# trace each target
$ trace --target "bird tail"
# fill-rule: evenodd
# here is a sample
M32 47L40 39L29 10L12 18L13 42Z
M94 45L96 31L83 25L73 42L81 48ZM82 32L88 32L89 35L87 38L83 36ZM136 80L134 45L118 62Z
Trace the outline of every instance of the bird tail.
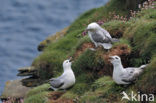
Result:
M144 64L146 65L142 65L138 68L142 69L146 68L148 64Z
M112 38L111 41L113 43L121 41L120 40L116 38Z
M100 45L102 45L104 49L108 49L112 48L112 44L108 43L103 43Z

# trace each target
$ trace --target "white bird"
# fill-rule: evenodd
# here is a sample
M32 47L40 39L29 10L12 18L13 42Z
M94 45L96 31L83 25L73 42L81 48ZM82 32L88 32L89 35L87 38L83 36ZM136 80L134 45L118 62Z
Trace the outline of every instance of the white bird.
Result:
M115 42L120 41L118 39L112 38L108 31L107 31L98 25L97 23L93 22L94 23L90 23L87 28L86 31L88 31L88 34L91 40L95 45L95 47L100 46L98 45L102 45L104 49L110 49L112 47L112 43Z
M144 65L143 65L139 67L132 67L124 68L122 65L121 60L119 56L110 56L110 60L113 65L113 80L118 84L130 84L134 81L135 81L138 76L143 72L143 70L147 65L148 64Z
M71 65L72 63L70 58L69 60L65 60L63 63L63 68L64 72L63 73L60 77L56 78L54 78L50 79L50 83L51 87L54 91L57 91L59 89L63 89L63 90L67 89L72 86L74 85L76 80L75 81L75 76L72 70Z

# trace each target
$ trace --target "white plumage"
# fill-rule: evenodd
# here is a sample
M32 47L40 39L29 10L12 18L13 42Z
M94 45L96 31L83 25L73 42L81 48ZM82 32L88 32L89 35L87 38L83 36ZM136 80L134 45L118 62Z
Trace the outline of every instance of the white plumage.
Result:
M110 60L113 65L113 80L118 84L129 84L136 80L136 79L143 71L143 69L148 65L143 65L139 67L132 67L124 68L122 65L121 60L119 56L110 56Z
M72 70L71 66L72 62L71 64L70 60L65 60L63 63L63 67L64 71L62 75L60 77L56 78L54 78L50 79L50 84L52 89L56 91L56 90L60 89L64 89L64 90L74 85L75 83L75 76Z
M102 45L104 49L110 49L112 47L112 43L115 42L120 41L118 39L112 38L108 31L107 31L98 25L98 24L94 22L90 24L89 24L87 28L88 34L91 40L95 45L96 47L100 45Z

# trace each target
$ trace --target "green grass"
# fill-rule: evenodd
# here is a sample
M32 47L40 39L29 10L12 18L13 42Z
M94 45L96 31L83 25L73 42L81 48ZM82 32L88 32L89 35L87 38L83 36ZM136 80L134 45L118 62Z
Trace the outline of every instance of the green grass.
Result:
M114 84L113 79L112 81L111 77L107 76L103 76L105 77L102 77L98 79L93 83L92 83L90 91L87 92L83 95L82 96L80 99L80 102L84 103L88 102L86 103L90 102L88 103L98 103L105 102L107 103L109 99L112 101L111 102L118 100L116 99L118 98L114 99L110 99L110 98L114 98L112 97L114 96L118 97L115 95L117 95L119 90L121 91L121 87L118 86Z
M125 22L118 20L113 20L109 22L108 22L103 25L103 29L104 27L107 31L108 30L112 37L119 38L123 36L124 34L125 29L129 26L130 26L130 23L129 22Z
M51 86L49 84L45 84L40 86L39 86L32 89L28 92L27 97L29 97L35 94L37 94L44 91L48 91L48 88Z
M35 94L25 99L24 98L24 103L46 103L48 99L46 98L48 97L46 97L48 93L46 92L40 92L42 93Z
M46 103L47 99L48 101L47 97L49 90L48 92L48 88L51 86L49 84L45 84L34 88L29 91L25 99L24 98L24 103Z
M95 21L109 19L101 26L109 31L112 36L115 37L120 38L120 42L114 44L113 46L122 44L126 44L131 50L131 54L127 57L129 58L127 62L129 66L139 66L148 63L149 65L145 70L142 76L139 77L135 85L130 86L126 88L115 84L111 77L107 76L102 76L97 73L105 66L105 62L101 55L107 52L102 49L97 49L97 51L92 51L87 49L76 58L73 63L72 67L76 77L76 84L64 94L61 98L68 98L73 99L78 98L78 101L84 103L88 102L89 103L99 103L103 102L104 103L121 102L121 96L120 94L122 91L131 92L132 90L136 92L139 91L152 93L156 91L155 85L156 79L154 78L156 75L155 71L156 63L156 19L156 11L152 9L143 10L134 18L126 22L119 20L112 20L112 16L109 15L110 12L115 12L120 15L126 15L130 12L125 9L124 4L117 0L111 0L107 5L97 8L90 10L83 14L71 24L65 36L61 38L54 42L50 43L38 57L34 61L32 65L39 69L39 74L41 79L48 79L52 77L59 76L62 72L62 62L70 56L74 56L76 51L81 48L82 44L87 42L91 42L88 36L83 36L80 34L84 31L88 24ZM47 99L49 85L45 84L37 87L28 92L25 103L32 101L34 101L30 103L44 103ZM127 103L127 101L123 101L123 103Z
M153 56L151 61L147 68L145 68L145 70L143 74L139 79L135 86L139 89L138 90L142 91L143 93L147 93L148 94L153 93L153 95L156 91L156 85L155 87L156 79L155 80L156 72L156 56Z
M32 65L33 65L37 68L42 70L40 71L43 71L43 69L46 71L54 71L49 73L46 72L42 74L42 72L41 73L41 78L49 78L53 76L57 76L54 74L58 74L61 70L62 72L62 62L66 59L67 59L69 55L73 50L79 43L83 37L81 34L85 29L88 24L92 22L94 22L103 18L104 19L111 19L109 15L108 16L109 12L111 12L115 11L121 15L123 15L127 14L127 11L123 9L122 4L123 3L116 1L118 0L112 0L105 6L99 8L93 9L81 15L78 19L73 22L69 28L69 29L66 34L66 36L60 39L53 43L49 44L47 48L45 48L42 54L35 59ZM44 77L45 73L47 73L46 77ZM47 68L46 65L49 65ZM88 21L89 19L89 22Z

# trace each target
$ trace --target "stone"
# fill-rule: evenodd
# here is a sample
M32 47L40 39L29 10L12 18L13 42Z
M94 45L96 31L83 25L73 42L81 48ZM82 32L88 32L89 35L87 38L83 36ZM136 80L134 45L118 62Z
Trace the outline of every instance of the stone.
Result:
M15 98L24 98L25 97L27 93L31 88L23 86L21 82L21 80L11 80L6 82L4 90L1 96L0 95L0 99Z

